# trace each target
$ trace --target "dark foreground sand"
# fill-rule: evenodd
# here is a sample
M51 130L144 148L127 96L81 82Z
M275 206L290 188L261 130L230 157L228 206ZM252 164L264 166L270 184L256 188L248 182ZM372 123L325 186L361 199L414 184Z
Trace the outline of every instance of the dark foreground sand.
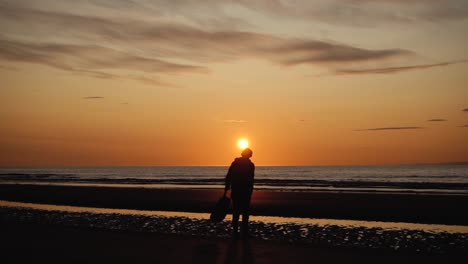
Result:
M400 263L454 263L463 262L468 256L464 253L446 255L369 249L336 248L312 246L305 244L296 244L252 240L248 242L217 238L197 238L178 235L165 235L150 233L115 231L47 225L1 223L0 228L1 237L0 244L2 251L0 258L1 263L106 263L213 263Z
M380 221L468 225L468 215L465 210L468 206L468 195L458 195L426 193L416 193L342 192L321 191L311 192L283 192L262 190L254 192L252 200L252 214L257 215L299 217L338 219L371 220ZM210 212L215 202L222 194L222 190L191 190L169 189L132 188L65 186L52 186L0 184L0 200L65 205L111 208L197 212Z
M252 216L250 220L250 229L251 239L258 241L267 241L286 242L294 244L306 244L323 247L371 249L379 249L395 251L418 252L430 254L454 254L467 251L468 247L468 227L464 226L433 225L377 222L369 222L344 220L269 217ZM201 238L231 238L230 232L232 228L229 215L225 221L215 223L209 220L209 215L197 213L149 211L66 206L27 204L0 201L0 222L5 224L44 225L71 227L82 229L90 228L103 230L122 231L128 231Z
M253 222L251 226L254 237L249 242L233 241L229 238L230 222L214 224L205 219L193 219L181 217L166 217L113 213L95 213L56 211L9 207L0 207L0 263L377 263L463 263L468 259L467 248L468 241L465 233L432 232L417 230L386 230L378 228L349 227ZM252 212L256 215L265 215L412 222L468 225L468 217L465 213L468 203L468 196L460 195L383 193L295 192L255 191L253 199ZM0 200L79 206L196 212L209 212L221 194L222 190L185 190L97 187L17 185L0 184Z

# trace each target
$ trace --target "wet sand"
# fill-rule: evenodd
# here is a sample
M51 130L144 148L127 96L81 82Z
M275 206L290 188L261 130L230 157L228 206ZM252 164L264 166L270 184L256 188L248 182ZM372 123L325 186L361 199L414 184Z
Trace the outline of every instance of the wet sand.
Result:
M346 220L314 219L307 218L259 217L253 216L250 220L250 233L255 241L275 241L341 248L385 249L387 250L445 254L467 251L468 247L468 226L462 226L394 223L382 222L370 222ZM0 201L0 223L36 224L73 227L78 229L85 228L119 231L133 231L137 232L187 236L202 238L222 238L229 239L231 228L230 215L223 222L215 223L209 220L209 214L196 213L115 209L34 204Z
M388 222L384 225L374 222L370 226L346 225L347 221L307 219L293 222L275 217L252 217L251 228L253 239L246 241L231 239L229 233L231 227L229 219L217 224L209 222L207 213L221 194L222 190L196 190L63 186L0 185L0 199L36 203L33 205L0 201L0 246L2 250L1 263L314 263L455 263L468 257L468 229L462 208L466 208L467 197L462 195L409 194L393 193L288 192L255 191L253 202L253 214L260 215L315 217L332 216L336 219L352 219L390 221L400 219L422 223L461 224L457 229L445 230L428 229L428 225L418 225L406 224L406 228L395 228ZM139 211L143 209L173 211L169 212ZM133 210L114 210L105 208L125 208ZM195 213L176 213L176 211L199 212ZM53 204L70 205L60 207ZM89 208L69 206L89 206Z
M455 263L461 259L466 259L466 253L460 252L456 254L431 254L416 252L396 251L373 249L340 248L315 246L307 244L261 241L253 240L245 242L219 238L199 238L180 235L167 235L127 231L115 231L86 228L31 224L2 223L0 226L2 255L1 259L4 264L15 263L207 263L355 263Z
M468 225L468 216L463 209L468 208L468 195L411 193L347 192L320 191L298 192L287 192L258 190L253 193L252 204L252 215L320 218L365 220L397 222L430 223L437 224ZM197 190L111 187L30 185L0 184L0 200L65 205L111 208L193 212L210 212L214 204L222 194L222 190Z

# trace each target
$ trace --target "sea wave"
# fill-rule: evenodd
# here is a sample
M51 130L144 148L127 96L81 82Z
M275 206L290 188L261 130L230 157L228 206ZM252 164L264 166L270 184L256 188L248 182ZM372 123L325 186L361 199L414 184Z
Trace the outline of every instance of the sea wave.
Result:
M170 177L158 178L122 177L118 178L112 177L102 177L86 178L71 174L52 174L48 173L44 174L8 173L0 174L0 182L28 182L51 183L85 183L108 184L136 184L140 185L151 184L184 185L224 185L224 177L208 178L206 176L203 178L194 176L190 177L179 178ZM468 190L468 183L452 182L439 182L432 180L431 182L417 181L388 181L338 180L291 179L263 178L258 178L254 181L256 186L287 187L316 187L339 188L391 188L414 189L429 189L462 190ZM423 177L412 177L417 178L425 179ZM444 176L453 178L455 176Z

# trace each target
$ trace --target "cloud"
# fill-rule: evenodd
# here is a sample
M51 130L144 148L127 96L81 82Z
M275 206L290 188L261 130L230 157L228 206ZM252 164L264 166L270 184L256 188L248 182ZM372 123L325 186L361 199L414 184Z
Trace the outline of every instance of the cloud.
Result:
M201 67L167 62L162 60L134 55L101 46L93 46L69 44L64 44L46 43L48 44L23 42L0 39L0 57L12 61L29 62L45 64L57 68L65 70L74 70L83 72L89 69L121 69L136 70L146 72L168 72L191 71L201 70Z
M424 129L424 127L383 127L381 128L371 128L365 129L353 130L356 131L376 131L393 130L411 130L420 129Z
M76 12L87 13L91 10L105 14L111 12L121 17L138 15L142 17L163 17L168 19L181 18L193 24L205 27L230 28L241 26L248 26L248 21L244 21L246 16L240 16L234 11L241 9L257 16L260 15L275 19L287 18L289 20L326 23L336 25L370 27L387 23L403 23L425 21L453 21L462 20L468 17L468 3L464 0L325 0L316 0L312 1L304 0L205 0L201 2L196 0L121 0L107 1L41 0L40 4L35 1L28 1L16 0L14 4L24 6L47 7L47 9L61 10L68 9Z
M254 10L276 14L300 11L296 6L282 1L220 1L209 1L202 6L196 1L161 1L151 2L119 0L115 1L79 3L47 0L54 4L47 10L33 2L16 1L0 3L0 60L15 62L37 63L78 74L104 79L130 79L152 85L175 86L161 79L179 73L209 73L209 63L230 62L242 59L257 58L284 66L308 65L321 66L336 74L386 74L404 71L438 67L467 62L467 60L394 67L380 67L396 60L414 57L414 52L400 48L370 49L337 42L295 38L230 29L226 27L219 29L208 27L201 29L202 23L182 23L167 19L179 9L186 10L180 14L192 18L185 8L222 11L224 5L239 5ZM354 6L362 6L357 1L344 1ZM305 9L315 7L304 2ZM133 19L125 15L125 11L133 15ZM320 5L332 6L323 0ZM82 10L93 10L87 13Z
M86 97L81 98L83 99L104 99L104 97L98 96L90 96Z
M283 43L279 43L276 47L267 48L257 51L266 55L284 65L310 64L331 63L339 63L358 62L379 61L394 57L413 55L411 51L400 49L372 50L353 47L348 45L328 43L319 41L301 41L283 41Z
M468 124L466 125L458 126L464 128L468 128Z
M198 62L214 62L231 60L246 57L258 57L270 60L285 65L293 65L305 63L348 62L360 62L385 59L396 56L412 54L410 51L399 49L370 50L337 43L302 39L292 39L277 37L272 35L241 31L207 31L188 25L155 20L151 22L135 20L128 20L87 16L10 7L3 9L0 13L6 17L11 16L15 19L15 26L22 25L22 29L29 32L31 24L41 21L42 34L50 33L61 34L68 38L76 37L76 34L80 34L80 39L101 39L104 44L110 40L121 47L132 47L141 51L145 51L159 58L174 58ZM63 30L64 23L73 28L73 33Z
M40 10L10 3L1 5L0 12L0 59L17 62L38 63L63 70L105 79L128 78L154 84L164 84L158 79L162 74L167 75L175 73L200 72L208 72L207 62L227 62L247 58L262 59L285 66L304 64L323 66L334 71L336 67L346 65L373 64L377 65L390 59L414 56L413 52L399 48L381 49L368 49L330 41L325 41L280 37L269 34L230 30L217 31L200 29L192 25L170 22L156 17L152 21L110 17L72 14L67 12L49 11ZM130 76L114 71L133 71L139 74Z
M443 21L462 20L468 18L468 3L463 0L448 0L444 1L436 0L379 0L375 1L371 0L326 0L306 1L296 2L298 1L269 0L257 1L241 0L236 2L247 8L269 15L273 15L298 20L315 21L338 25L352 26L371 27L385 23L407 23L421 21Z
M449 121L446 119L431 119L426 121L430 122L440 122Z
M0 70L13 71L18 71L18 68L16 67L1 65L0 66Z
M98 78L109 79L126 78L140 81L151 84L162 84L162 82L152 78L133 75L117 74L108 72L114 70L123 70L154 74L159 73L200 72L207 72L203 67L173 63L154 58L143 57L123 52L100 46L90 46L70 44L40 43L21 42L3 39L0 39L0 59L11 61L42 64L59 69L79 74L83 74Z
M468 112L468 108L466 108L461 111Z
M349 74L383 74L396 73L404 71L424 69L428 69L429 68L446 66L455 64L466 63L468 62L468 60L460 60L456 61L452 61L432 64L413 65L409 66L391 67L384 68L362 69L344 69L336 70L336 74L342 75Z

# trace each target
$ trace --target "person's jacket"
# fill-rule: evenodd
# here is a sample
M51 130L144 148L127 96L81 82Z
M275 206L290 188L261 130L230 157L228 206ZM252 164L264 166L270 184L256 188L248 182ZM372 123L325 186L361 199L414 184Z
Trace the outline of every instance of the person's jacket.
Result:
M234 160L231 165L226 176L225 183L225 190L229 190L230 188L235 191L237 190L253 191L255 164L248 158L239 157Z

